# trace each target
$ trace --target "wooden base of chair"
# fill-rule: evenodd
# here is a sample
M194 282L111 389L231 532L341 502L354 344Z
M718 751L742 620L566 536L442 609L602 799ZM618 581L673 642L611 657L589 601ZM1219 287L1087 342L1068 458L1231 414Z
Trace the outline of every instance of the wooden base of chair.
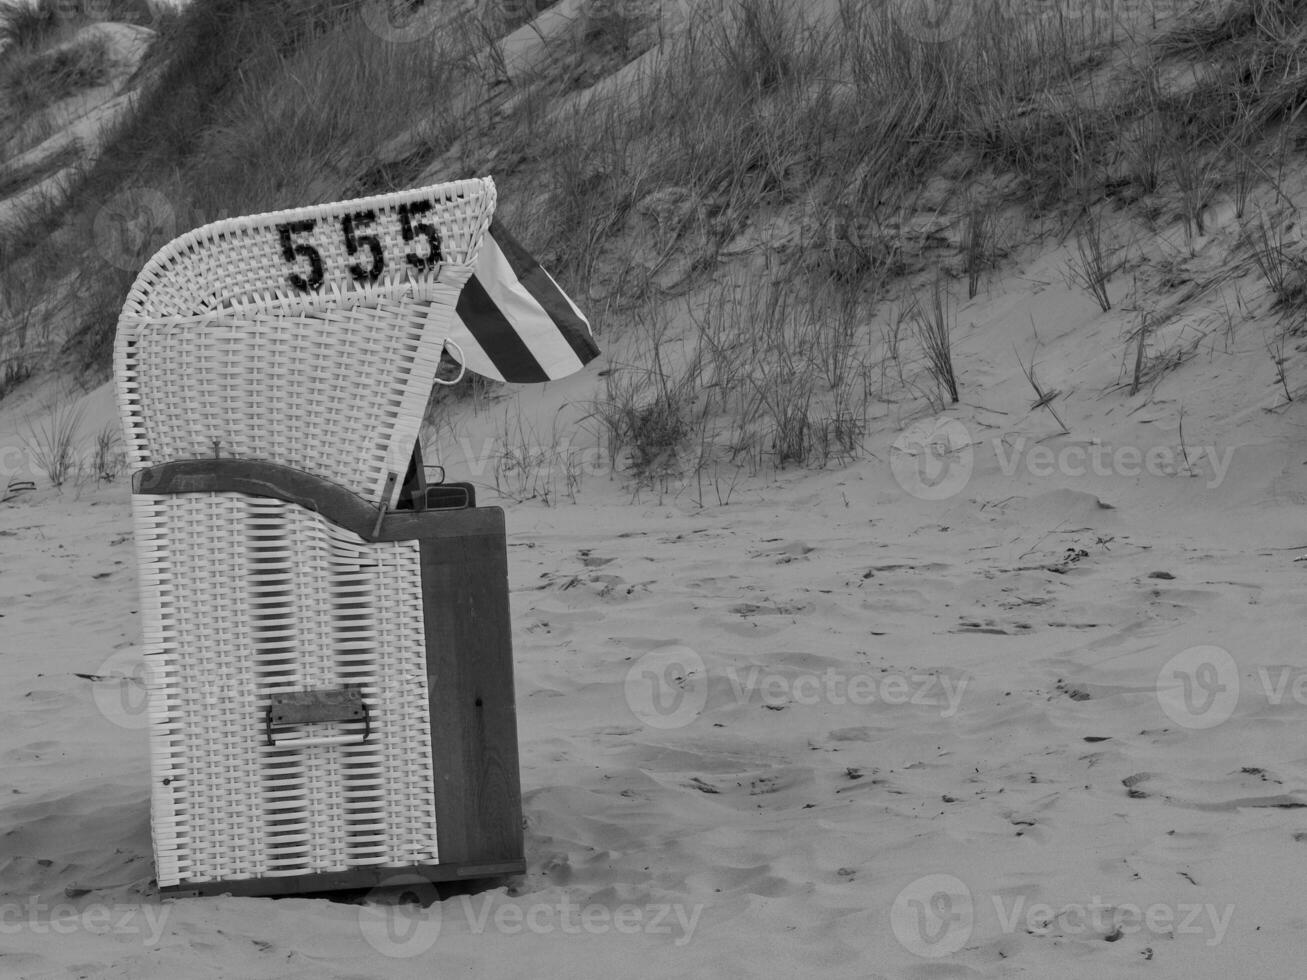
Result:
M331 892L393 887L410 889L428 884L499 878L525 873L525 860L518 858L494 863L472 864L430 864L401 867L356 868L344 871L280 877L270 877L181 884L158 889L161 897L191 897L228 895L246 897L262 896L311 895Z

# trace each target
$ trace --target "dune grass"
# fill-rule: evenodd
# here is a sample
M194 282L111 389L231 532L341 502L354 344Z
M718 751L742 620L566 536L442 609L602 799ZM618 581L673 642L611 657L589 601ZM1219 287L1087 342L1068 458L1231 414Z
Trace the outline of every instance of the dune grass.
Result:
M18 2L6 4L0 8L0 46L12 45L19 48L33 49L54 35L63 23L55 3L44 0L42 2Z
M1292 50L1303 40L1299 4L1250 0L1142 40L1108 15L1094 16L1093 5L1053 3L1037 18L1008 4L976 4L966 31L947 43L925 43L898 25L885 7L846 2L833 22L811 19L793 5L756 0L731 7L735 16L711 16L658 50L632 93L590 99L574 111L545 116L530 129L531 139L548 148L541 165L514 176L514 188L536 187L550 206L527 215L529 241L592 302L609 303L631 280L620 264L638 230L641 199L676 187L683 201L671 239L701 252L694 266L708 276L725 247L767 215L788 214L799 231L776 248L784 286L752 285L762 309L737 299L738 323L709 331L703 389L735 394L721 409L735 421L723 444L782 465L828 462L832 444L855 445L873 393L821 379L803 357L844 327L820 302L836 284L852 290L864 305L896 270L898 216L914 207L926 175L946 175L955 191L951 209L972 229L962 235L968 296L975 296L985 255L1003 251L987 222L1004 201L970 202L971 183L993 172L1012 176L1005 201L1049 210L1078 244L1072 272L1106 310L1106 286L1121 258L1103 242L1101 210L1142 202L1141 217L1170 213L1182 221L1187 237L1205 235L1208 210L1221 193L1238 194L1241 211L1251 186L1272 174L1260 142L1267 127L1294 121L1304 100ZM636 455L638 474L673 441L692 448L703 423L702 401L665 396L684 387L656 344L639 344L647 358L625 366L637 383L609 382L607 418L616 441L642 441L632 419L656 419L658 437ZM936 407L959 400L960 374L948 342L951 286L935 271L927 302L908 302L916 366L942 393L940 401L920 382L898 377ZM1293 293L1280 274L1294 253L1262 236L1255 255L1280 299ZM1173 68L1185 45L1199 46L1216 68L1194 85ZM1167 4L1157 16L1185 13L1185 4ZM854 330L860 352L870 339ZM811 319L816 329L791 329Z
M808 220L809 248L832 219L866 229L879 228L919 190L923 178L949 163L963 186L968 175L993 167L1016 170L1046 199L1087 178L1077 160L1085 143L1105 140L1104 126L1090 110L1069 100L1031 114L1028 102L1066 83L1071 75L1063 54L1107 43L1079 21L1065 21L1059 30L1035 25L998 3L976 5L972 30L945 45L924 43L902 30L888 7L843 1L834 20L819 20L801 6L774 0L745 0L718 13L711 3L701 7L701 20L647 56L648 66L627 91L588 100L576 109L520 120L525 140L541 148L538 167L525 168L515 187L538 186L550 204L528 216L530 242L588 293L604 242L613 240L642 196L669 187L683 188L693 200L683 237L706 242L705 266L762 211L786 207L800 208Z
M106 260L96 237L96 217L104 206L126 192L147 191L165 196L177 231L224 217L339 198L379 189L372 158L381 144L424 118L435 117L455 60L430 45L390 43L377 35L363 19L364 0L197 0L165 25L162 42L168 56L155 64L158 80L144 93L136 116L119 130L67 199L44 209L0 243L0 254L54 282L76 270L86 300L66 349L74 361L95 374L107 371L116 310L120 308L132 277ZM381 174L390 182L402 185L416 175L413 171Z
M532 71L511 73L495 40L549 4L538 0L453 12L418 43L396 43L370 29L363 0L195 0L165 31L151 58L159 79L70 199L0 246L20 263L40 255L52 280L78 269L87 298L71 350L76 359L105 369L114 316L130 278L86 248L95 211L123 188L148 187L168 196L180 229L231 215L354 196L409 184L435 163L435 180L490 172L500 184L501 216L608 333L630 332L632 358L615 371L597 410L610 440L626 448L638 476L652 476L678 454L748 466L822 463L856 456L871 406L891 380L928 402L953 403L966 388L966 370L947 343L952 312L1005 251L1003 209L1044 216L1078 244L1070 273L1105 307L1115 257L1101 242L1103 214L1134 209L1140 221L1175 218L1193 239L1205 234L1211 205L1228 193L1244 208L1256 187L1273 186L1295 147L1283 134L1307 101L1307 73L1300 66L1307 0L1233 0L1221 5L1162 0L1128 10L1107 0L1057 0L1024 6L1009 0L980 0L958 8L966 23L943 39L924 36L888 5L842 0L819 6L772 0L708 0L690 5L687 29L663 31L644 4L592 2L575 27L548 41L550 56ZM959 223L958 289L909 236L907 220L922 213ZM1280 241L1250 225L1248 246L1282 300L1296 300L1296 243ZM655 324L671 293L697 299L683 363L662 348L671 336ZM906 298L892 348L873 355L870 314L895 289ZM742 249L765 256L767 280L722 278L719 267ZM930 284L922 304L893 283L904 274Z
M104 84L109 78L112 60L107 42L100 36L46 51L20 52L9 57L0 71L0 92L6 103L6 115L11 118L28 116L81 91Z
M52 486L59 488L75 473L78 462L80 446L76 437L82 421L83 409L71 403L57 403L45 417L28 420L26 433L23 438L24 444L36 466L45 473Z
M424 45L387 43L368 30L358 18L348 18L322 32L311 49L271 54L265 67L269 84L242 87L198 138L183 181L197 210L207 215L240 214L391 189L367 179L376 149L419 122L434 116L428 145L446 147L459 133L452 123L441 120L432 112L452 95L454 66Z
M157 5L149 0L6 0L0 3L0 50L10 45L21 50L32 51L66 38L88 22L113 21L157 28L161 23L175 16L175 7L170 4Z
M81 159L79 148L70 143L64 147L46 157L29 161L25 164L16 166L0 166L0 199L7 198L50 177Z

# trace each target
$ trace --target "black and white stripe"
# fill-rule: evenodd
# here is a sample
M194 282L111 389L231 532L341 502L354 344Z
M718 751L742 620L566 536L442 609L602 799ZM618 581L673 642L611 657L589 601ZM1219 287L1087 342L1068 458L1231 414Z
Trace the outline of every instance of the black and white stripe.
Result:
M493 218L479 252L475 270L460 294L456 309L460 327L451 338L463 351L466 369L494 380L524 383L550 381L576 372L599 354L586 318L555 281L497 220Z

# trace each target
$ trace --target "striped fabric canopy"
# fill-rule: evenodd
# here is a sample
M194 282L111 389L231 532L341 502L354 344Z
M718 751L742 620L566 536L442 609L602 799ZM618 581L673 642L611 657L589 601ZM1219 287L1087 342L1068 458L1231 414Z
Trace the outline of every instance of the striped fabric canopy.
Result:
M450 339L462 349L467 370L494 380L523 383L542 382L565 377L579 370L599 354L587 319L544 268L506 230L498 220L493 218L479 252L473 274L460 293L456 309L457 317Z

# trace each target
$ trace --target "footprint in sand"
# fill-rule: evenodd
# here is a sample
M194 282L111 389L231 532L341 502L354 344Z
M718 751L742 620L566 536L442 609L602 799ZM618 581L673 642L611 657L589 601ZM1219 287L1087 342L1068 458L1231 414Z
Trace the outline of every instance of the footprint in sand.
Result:
M783 544L776 548L759 550L750 553L750 558L772 558L775 564L786 564L799 560L804 560L816 549L800 541L796 541Z
M960 621L958 626L950 630L951 633L975 633L997 635L1021 635L1035 632L1032 624L1026 621L1016 620L1006 620L1001 622L993 618L977 619L966 618Z
M774 601L767 603L741 603L729 608L729 612L745 617L765 615L793 616L811 612L814 607L812 603Z
M1227 812L1245 808L1268 808L1291 809L1307 808L1307 789L1301 787L1285 790L1280 779L1257 766L1248 766L1217 779L1187 778L1171 773L1138 772L1121 780L1129 798L1139 800L1155 798L1170 805L1202 811Z

